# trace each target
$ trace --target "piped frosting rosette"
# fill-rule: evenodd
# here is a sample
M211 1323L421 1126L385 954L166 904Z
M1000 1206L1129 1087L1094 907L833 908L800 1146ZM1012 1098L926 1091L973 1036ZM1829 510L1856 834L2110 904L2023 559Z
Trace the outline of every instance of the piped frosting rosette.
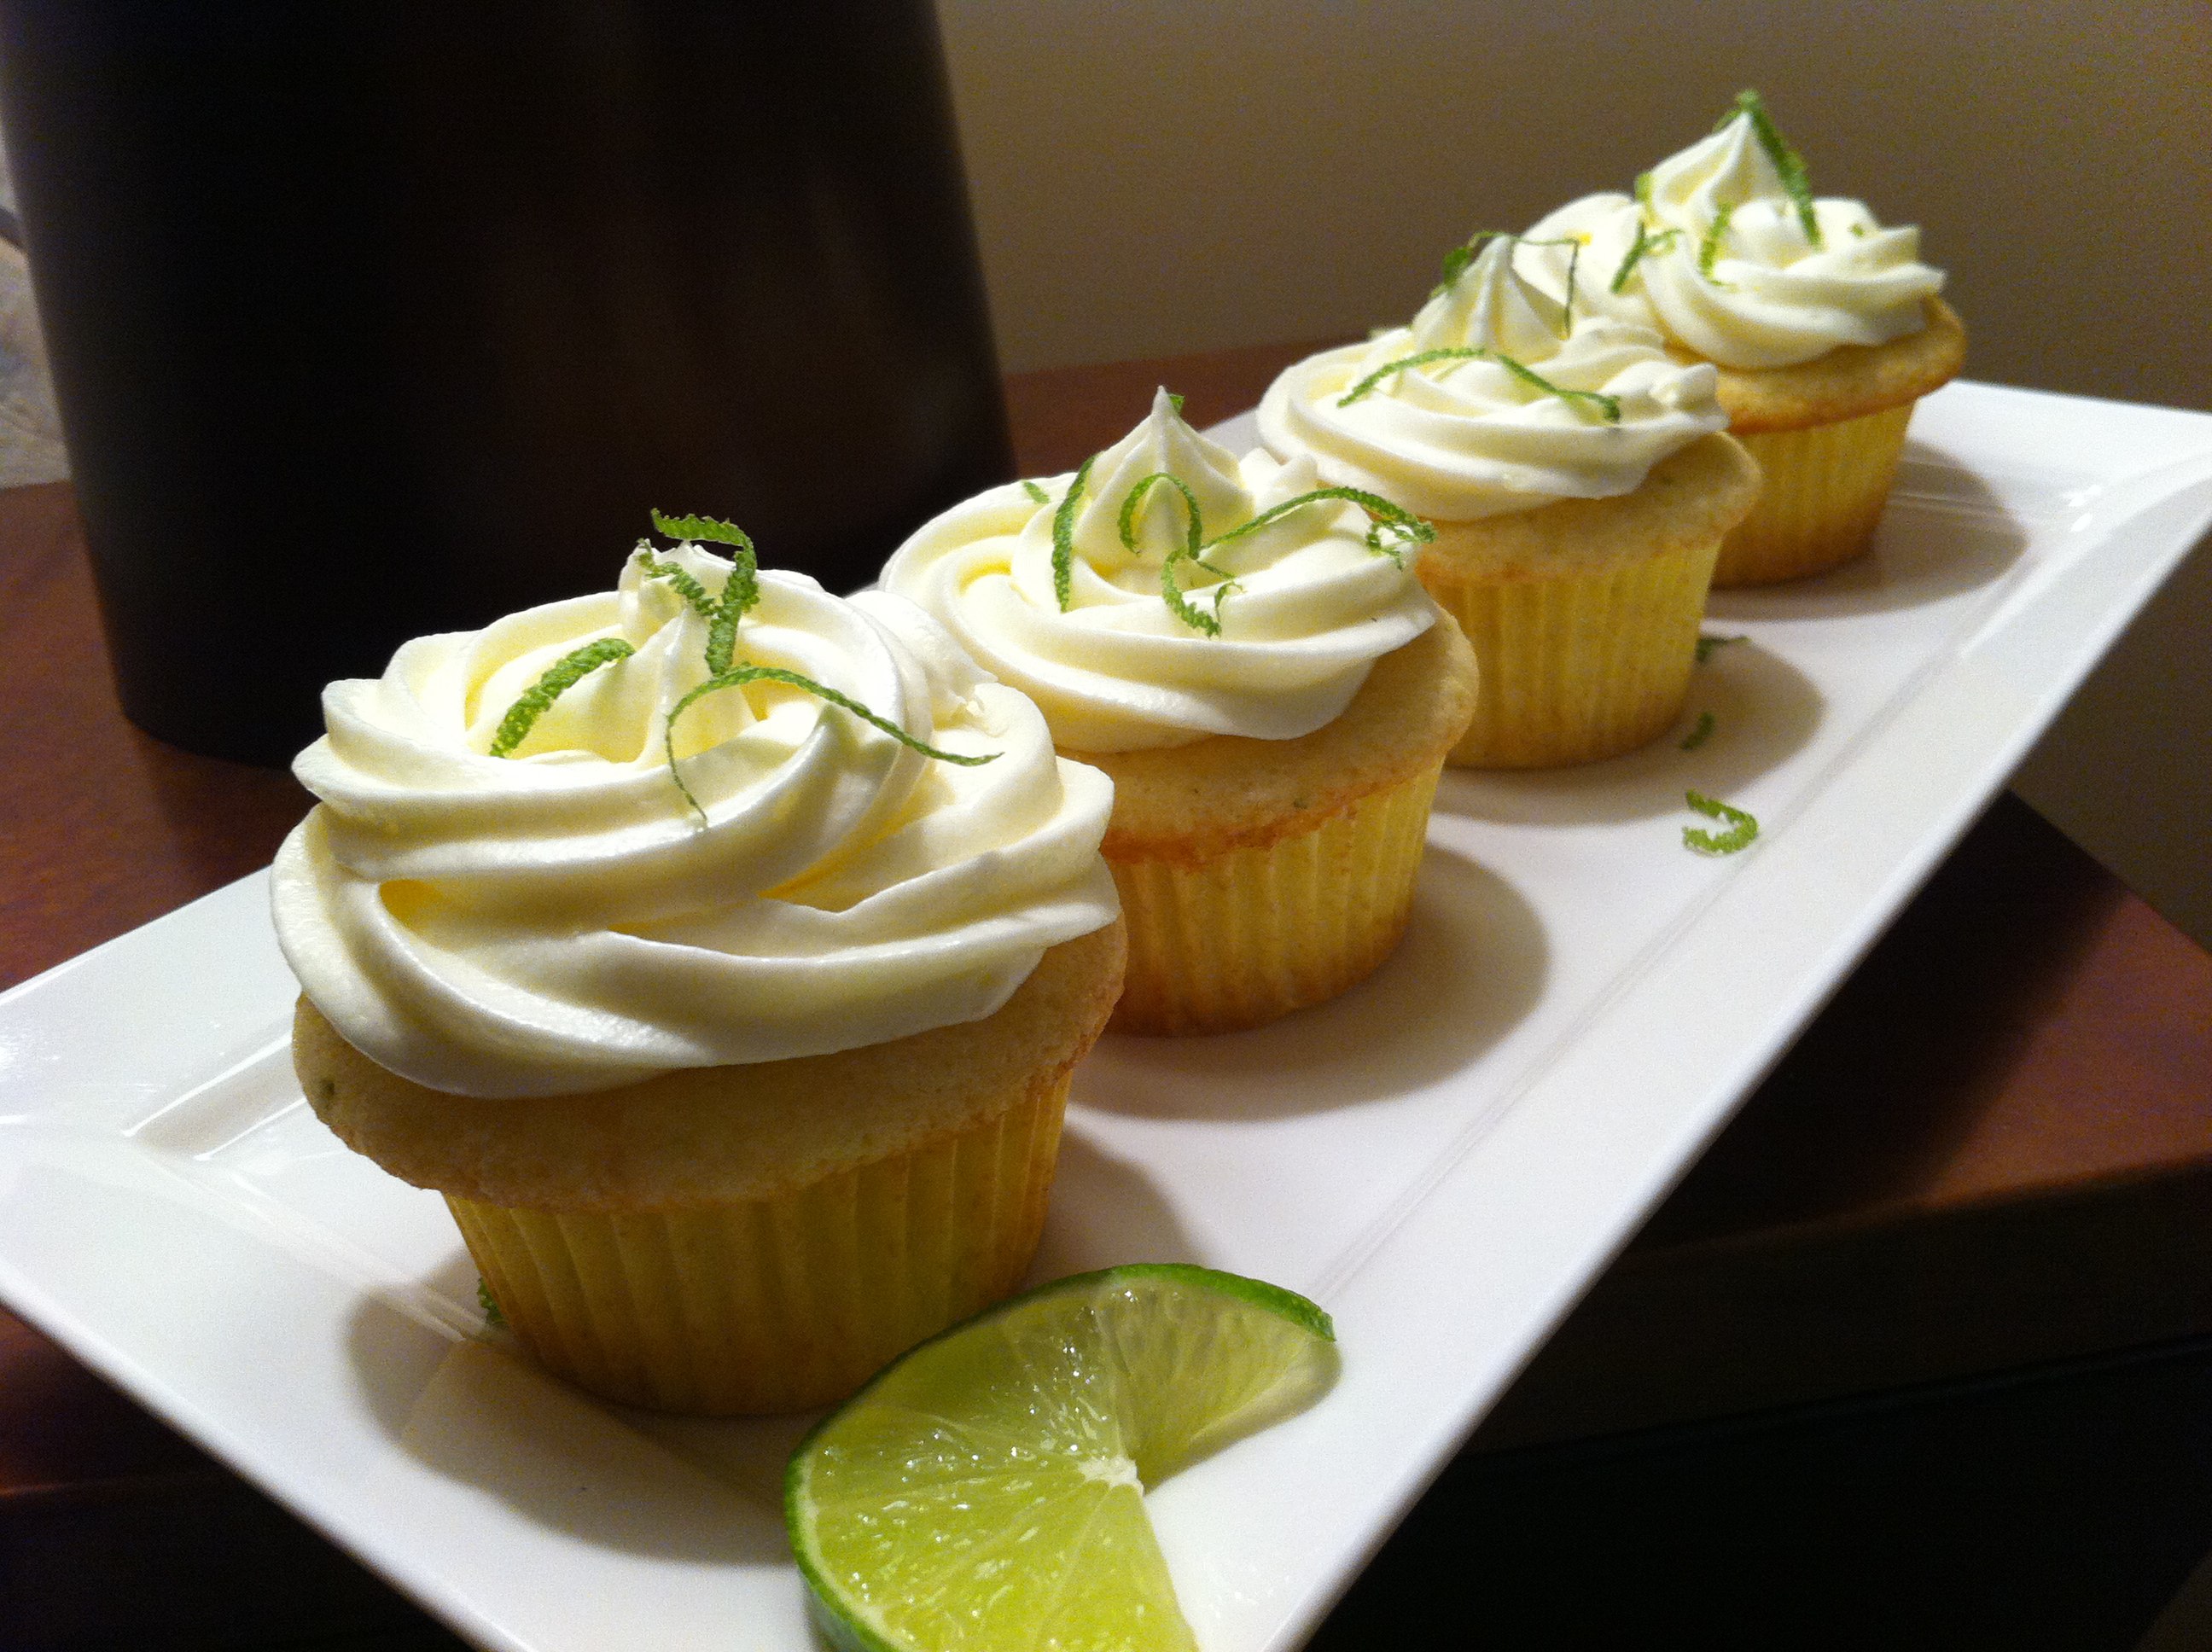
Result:
M1462 522L1570 498L1607 498L1635 491L1654 463L1727 422L1714 399L1715 370L1673 361L1650 328L1585 312L1542 291L1516 270L1512 238L1495 236L1447 266L1447 279L1407 326L1306 359L1278 377L1261 402L1259 428L1268 449L1281 456L1310 455L1324 481L1376 490L1425 517Z
M660 556L641 546L616 591L529 609L476 632L425 636L402 647L380 679L336 682L325 693L327 734L301 756L295 773L321 801L279 851L273 888L277 936L308 997L351 1044L396 1073L449 1093L511 1097L593 1090L676 1069L765 1061L856 1048L991 1015L1028 976L1047 948L1114 921L1117 897L1098 849L1111 806L1111 785L1093 769L1058 759L1036 707L976 669L927 615L886 594L839 599L794 573L751 573L749 545L732 562L688 541Z
M1410 571L1407 550L1427 529L1381 499L1308 498L1322 488L1310 459L1281 464L1261 452L1240 459L1192 428L1164 390L1144 422L1073 474L992 489L939 517L911 538L884 568L883 585L928 610L988 670L1037 701L1063 749L1103 753L1177 746L1222 733L1281 740L1303 736L1335 720L1359 689L1375 660L1407 643L1433 623L1436 612Z
M1564 295L1571 255L1577 253L1577 301L1601 315L1657 329L1705 358L1732 368L1769 368L1811 361L1841 345L1877 345L1922 329L1928 300L1942 288L1942 273L1919 261L1917 227L1883 228L1860 201L1812 197L1803 162L1780 137L1755 94L1747 94L1713 133L1645 173L1634 197L1611 192L1584 197L1549 215L1531 228L1518 252L1519 267L1555 298Z

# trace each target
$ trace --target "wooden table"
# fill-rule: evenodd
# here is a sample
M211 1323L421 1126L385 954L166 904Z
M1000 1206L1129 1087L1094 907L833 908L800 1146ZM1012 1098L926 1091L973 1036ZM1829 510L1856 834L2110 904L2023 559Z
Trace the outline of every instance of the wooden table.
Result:
M1479 1433L1469 1456L1875 1392L2212 1334L2212 960L2016 801L2003 799L1978 825ZM430 1646L453 1643L393 1595L17 1319L0 1311L0 1646ZM0 987L20 981L264 864L310 800L288 775L186 755L137 732L115 705L71 495L54 484L0 494ZM1201 425L1250 407L1291 347L1016 375L1007 387L1024 473L1062 471L1124 432L1164 382Z

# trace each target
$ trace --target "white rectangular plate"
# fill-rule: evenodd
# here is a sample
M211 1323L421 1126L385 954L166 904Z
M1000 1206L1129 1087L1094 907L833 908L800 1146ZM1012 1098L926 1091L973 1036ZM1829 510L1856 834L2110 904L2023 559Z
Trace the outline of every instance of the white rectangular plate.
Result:
M1150 1503L1189 1617L1212 1652L1286 1647L1303 1637L1537 1345L1950 846L2126 622L2212 519L2212 416L1960 384L1926 402L1875 556L1822 581L1715 598L1706 630L1741 637L1699 669L1684 726L1711 711L1712 735L1574 772L1446 779L1410 932L1397 957L1346 999L1258 1032L1203 1041L1108 1040L1080 1072L1039 1277L1130 1260L1199 1260L1312 1294L1335 1315L1346 1361L1340 1387L1315 1409L1169 1482ZM484 1646L539 1651L811 1645L779 1521L775 1485L795 1424L671 1423L598 1406L478 1338L474 1274L441 1204L341 1149L303 1106L286 1057L292 981L274 946L256 876L0 997L0 1294L77 1353ZM1718 860L1685 849L1690 787L1754 811L1764 829L1749 852Z

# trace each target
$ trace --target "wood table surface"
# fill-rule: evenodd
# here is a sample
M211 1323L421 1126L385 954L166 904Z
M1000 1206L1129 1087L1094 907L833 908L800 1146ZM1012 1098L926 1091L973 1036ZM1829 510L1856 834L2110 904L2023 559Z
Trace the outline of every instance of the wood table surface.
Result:
M2212 1330L2212 959L2014 799L1986 815L1515 1390L1475 1446L1600 1432ZM188 755L137 732L116 706L71 492L58 483L0 494L0 987L16 983L264 865L310 801L288 774ZM0 1310L0 1644L292 1644L285 1585L247 1604L213 1555L218 1545L289 1555L316 1579L299 1609L321 1625L384 1623L381 1588L339 1561L303 1563L253 1493L21 1321ZM1015 375L1006 387L1023 473L1063 471L1125 432L1164 383L1201 426L1251 407L1273 374L1307 347L1281 346ZM156 1627L144 1598L167 1590ZM39 1589L9 1594L35 1570Z

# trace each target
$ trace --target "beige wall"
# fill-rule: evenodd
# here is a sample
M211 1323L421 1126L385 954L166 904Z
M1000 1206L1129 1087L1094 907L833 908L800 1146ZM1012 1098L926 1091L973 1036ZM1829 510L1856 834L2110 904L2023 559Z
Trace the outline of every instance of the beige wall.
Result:
M1010 370L1352 333L1404 317L1429 288L1443 250L1477 228L1518 228L1572 195L1626 185L1637 172L1701 134L1741 86L1759 87L1826 192L1861 196L1888 222L1917 222L1973 334L1969 374L1994 381L2212 410L2212 0L1902 0L1844 5L1504 0L940 0L1001 354ZM2119 647L2021 774L2030 799L2209 947L2212 939L2212 546L2207 546Z
M1572 195L1626 185L1638 171L1703 133L1740 86L1757 85L1812 167L1820 191L1862 196L1886 222L1917 222L1974 333L1973 376L2114 397L2212 408L2212 4L2204 0L2050 0L2050 3L1649 3L1649 0L1437 3L1402 0L939 0L1002 354L1011 370L1357 331L1404 317L1428 287L1443 250L1476 228L1517 228Z

